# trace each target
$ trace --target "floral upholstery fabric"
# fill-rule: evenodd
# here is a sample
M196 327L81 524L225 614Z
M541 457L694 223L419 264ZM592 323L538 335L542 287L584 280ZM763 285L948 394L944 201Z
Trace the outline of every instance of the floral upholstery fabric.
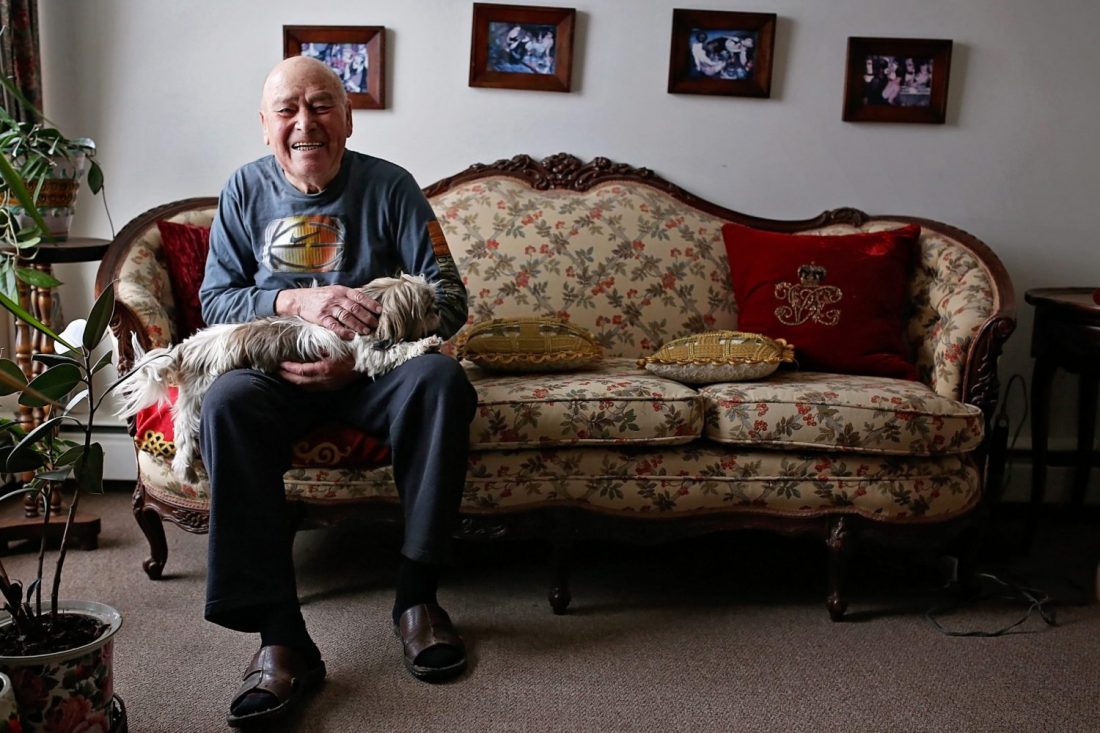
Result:
M539 315L566 318L592 331L608 356L646 357L669 340L705 330L737 329L737 313L721 231L722 219L691 207L648 185L630 182L604 183L584 192L565 190L538 191L515 179L500 176L459 185L431 200L470 295L471 320ZM922 229L919 263L910 285L911 307L906 333L916 358L919 378L943 396L957 400L961 396L962 369L970 343L980 326L998 306L990 274L959 241L934 230ZM873 221L861 229L846 225L829 226L805 233L836 234L899 228L904 222Z
M496 374L471 366L467 370L479 398L478 409L471 427L471 449L476 450L562 446L568 445L683 444L696 440L703 432L703 401L695 390L640 369L629 359L616 358L603 361L590 368L570 373L546 373L525 376Z
M893 381L778 373L766 382L711 385L695 390L638 369L633 362L672 339L707 330L737 330L737 314L721 232L722 220L640 182L603 183L586 192L535 189L503 175L462 184L431 200L470 295L471 319L536 316L560 317L591 330L609 358L595 369L553 375L508 376L469 370L482 402L473 425L470 472L462 507L467 512L512 511L555 504L633 516L739 511L783 515L855 514L886 521L945 520L966 512L977 502L981 481L969 451L981 441L982 420L978 412L958 403L969 346L982 323L999 307L991 275L960 241L924 227L920 262L910 284L911 308L906 331L922 382L904 389ZM135 312L154 348L182 339L157 227L152 225L130 250L120 269L116 298ZM308 502L397 501L390 469L339 466L324 456L342 455L341 446L322 446L286 474L287 497ZM170 471L170 444L154 441L138 452L139 478L149 495L185 509L206 510L209 487L182 483ZM213 219L213 208L176 215L171 220L205 226ZM903 223L875 221L864 230L900 227ZM851 226L832 226L819 233L853 233Z
M628 183L605 184L583 193L565 190L537 191L514 179L496 176L457 187L431 200L470 296L471 320L539 315L561 317L590 330L609 356L639 357L650 354L668 340L706 329L736 329L736 313L720 230L721 220L680 203L651 187Z
M881 521L945 521L971 510L980 496L979 474L970 457L907 458L768 451L735 452L718 445L701 443L689 447L651 450L592 448L474 452L461 510L473 514L551 506L584 508L624 516L685 516L729 511L788 516L817 516L825 514L854 514ZM398 501L390 469L300 469L286 473L286 496L309 503ZM138 462L148 494L184 508L204 509L208 500L206 485L192 486L173 477L167 460L141 452Z
M706 403L706 436L712 440L735 445L905 455L961 454L977 449L984 435L984 418L980 408L940 396L923 383L884 377L866 377L809 372L781 372L764 381L716 384L700 388Z
M116 300L130 308L143 323L152 348L163 347L180 340L189 334L181 333L179 314L173 295L161 237L157 227L153 224L134 244L120 268L116 288ZM185 212L172 217L168 221L191 224L198 226L210 226L216 211L212 208Z

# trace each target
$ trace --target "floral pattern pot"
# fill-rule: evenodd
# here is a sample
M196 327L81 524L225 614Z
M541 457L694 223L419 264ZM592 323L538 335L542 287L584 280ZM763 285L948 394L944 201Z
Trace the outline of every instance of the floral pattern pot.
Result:
M0 709L0 733L17 733L22 730L21 722L18 717L18 709L11 681L6 674L0 672Z
M121 626L122 618L118 611L101 603L70 601L59 603L60 612L93 616L109 626L95 641L81 647L63 652L31 656L0 656L0 670L10 678L19 710L19 726L8 729L25 733L108 733L116 721L112 720L113 678L113 638ZM4 615L0 627L12 622Z

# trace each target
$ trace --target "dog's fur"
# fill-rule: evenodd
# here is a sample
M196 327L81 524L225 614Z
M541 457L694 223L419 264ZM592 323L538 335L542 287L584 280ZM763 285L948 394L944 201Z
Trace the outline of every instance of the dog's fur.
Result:
M123 401L118 415L130 418L149 405L169 402L169 385L178 385L178 395L172 411L176 453L171 466L178 477L193 482L198 478L195 467L201 403L207 390L217 377L236 368L248 368L275 374L283 361L310 362L331 358L353 358L355 371L376 378L415 356L439 349L443 339L431 334L440 325L435 289L424 277L404 274L394 278L377 278L361 288L362 292L383 305L375 333L345 341L328 329L294 316L275 316L239 324L225 324L204 328L175 346L155 349L137 355L135 366L119 389Z

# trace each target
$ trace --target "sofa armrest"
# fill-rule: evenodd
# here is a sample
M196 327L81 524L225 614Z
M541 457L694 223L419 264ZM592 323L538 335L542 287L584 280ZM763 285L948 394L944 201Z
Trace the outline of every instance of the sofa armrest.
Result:
M915 353L920 375L938 394L976 404L989 414L997 398L996 362L1005 341L1015 328L1014 293L1011 281L1001 262L984 243L967 233L938 222L925 219L901 218L897 220L920 224L922 228L920 258L910 285L913 309L908 325L908 334Z
M215 197L200 197L170 203L150 210L136 217L121 230L110 246L97 272L96 283L97 296L107 287L115 288L116 310L111 325L116 341L117 366L120 374L128 371L133 360L132 338L145 350L177 343L181 336L170 276L165 260L157 221L167 220L205 225L210 225L217 202Z

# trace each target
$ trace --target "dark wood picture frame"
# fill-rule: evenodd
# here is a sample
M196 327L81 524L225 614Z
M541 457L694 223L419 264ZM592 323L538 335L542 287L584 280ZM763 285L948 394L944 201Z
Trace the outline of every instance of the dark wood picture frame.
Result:
M300 55L307 55L321 60L344 78L348 98L353 109L385 109L385 26L283 26L284 58ZM362 72L327 57L337 48L344 54L351 53L351 65L361 58L366 63Z
M759 13L673 9L668 88L668 93L760 97L770 97L775 32L777 17L775 13Z
M897 122L943 124L945 120L952 45L952 40L931 39L849 37L848 42L843 117L845 121Z
M570 92L574 33L576 11L572 8L473 3L473 16L469 86L564 92Z

